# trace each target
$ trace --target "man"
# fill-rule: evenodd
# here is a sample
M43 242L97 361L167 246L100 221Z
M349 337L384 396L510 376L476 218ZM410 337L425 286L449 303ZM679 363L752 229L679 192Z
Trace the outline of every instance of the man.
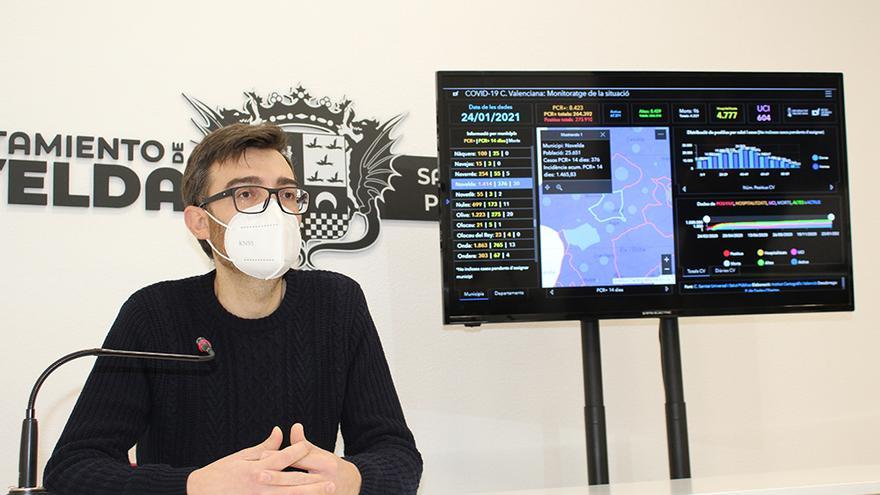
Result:
M138 291L124 304L104 343L106 348L191 353L199 335L211 340L218 357L208 364L99 358L46 468L45 485L56 494L280 495L311 494L379 494L416 493L423 464L403 416L381 345L359 286L349 278L331 272L288 270L300 252L299 217L308 207L308 195L298 187L286 151L286 136L277 126L235 124L210 133L191 153L183 178L186 225L215 263L216 270L201 276L155 284ZM333 454L339 427L344 438L346 457ZM130 465L127 452L136 443L137 467Z

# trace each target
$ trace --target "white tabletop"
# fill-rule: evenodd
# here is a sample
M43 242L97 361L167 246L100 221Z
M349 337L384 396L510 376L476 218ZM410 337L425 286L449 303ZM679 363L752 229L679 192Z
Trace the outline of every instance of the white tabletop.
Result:
M762 495L875 495L880 494L880 466L874 465L848 466L807 470L706 478L697 478L685 480L624 483L587 487L573 487L510 491L486 493L484 495L727 495L737 494Z

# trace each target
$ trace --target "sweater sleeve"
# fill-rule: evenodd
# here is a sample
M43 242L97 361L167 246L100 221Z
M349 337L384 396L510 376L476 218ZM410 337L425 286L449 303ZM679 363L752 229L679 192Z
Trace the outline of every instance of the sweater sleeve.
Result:
M371 317L360 287L356 287L353 299L355 304L351 337L356 339L344 398L341 427L344 440L346 459L358 467L362 478L361 495L381 495L415 494L418 488L423 464L412 434L407 426L377 331Z
M57 495L185 495L187 477L196 468L173 468L167 465L146 465L132 468L128 459L128 452L147 428L150 410L149 362L137 359L98 357L45 470L45 486ZM150 326L149 314L143 301L136 293L123 306L104 343L104 347L128 350L152 350L144 337L144 330Z

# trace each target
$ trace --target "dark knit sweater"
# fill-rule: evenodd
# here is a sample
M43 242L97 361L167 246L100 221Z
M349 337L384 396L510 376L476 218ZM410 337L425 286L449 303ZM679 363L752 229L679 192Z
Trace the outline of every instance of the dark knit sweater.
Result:
M263 319L242 319L226 311L215 297L213 286L215 273L152 285L134 293L124 305L103 344L107 348L195 354L195 339L202 335L211 341L218 357L210 363L159 362L120 358L98 358L45 471L45 485L58 495L185 494L187 476L194 470L227 455L262 442L276 425L282 428L288 446L290 426L300 421L310 442L332 453L341 425L346 459L357 466L362 476L362 494L415 494L422 472L422 460L406 424L377 333L360 287L348 277L325 271L291 271L286 274L286 291L279 309ZM131 467L126 452L137 443L137 467Z

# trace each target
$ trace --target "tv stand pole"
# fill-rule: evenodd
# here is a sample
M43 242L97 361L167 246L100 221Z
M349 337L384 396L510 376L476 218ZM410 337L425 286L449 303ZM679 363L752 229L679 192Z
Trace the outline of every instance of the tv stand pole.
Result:
M659 335L661 350L662 375L664 384L666 401L666 420L670 479L676 479L690 478L689 446L688 442L686 408L684 400L682 377L678 321L677 317L661 317L659 327Z
M581 331L585 398L586 402L584 410L585 417L588 475L589 485L609 484L606 430L601 362L601 355L599 333L599 321L595 319L581 320Z

